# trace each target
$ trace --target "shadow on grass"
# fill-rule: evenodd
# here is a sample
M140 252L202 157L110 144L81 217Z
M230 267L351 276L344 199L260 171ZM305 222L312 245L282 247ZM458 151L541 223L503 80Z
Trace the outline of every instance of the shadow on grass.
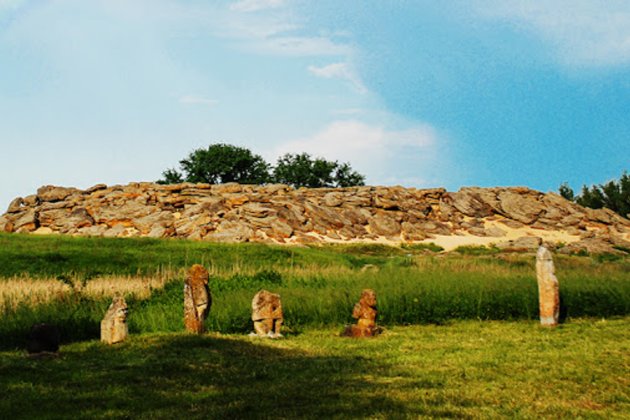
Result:
M96 342L73 345L61 350L61 357L53 360L30 360L16 353L0 354L0 412L7 418L85 417L174 418L295 418L366 417L396 415L404 415L406 409L403 404L387 397L387 390L365 379L375 367L373 362L362 357L347 357L312 355L304 352L279 348L257 340L175 334L136 337L118 347L108 347Z

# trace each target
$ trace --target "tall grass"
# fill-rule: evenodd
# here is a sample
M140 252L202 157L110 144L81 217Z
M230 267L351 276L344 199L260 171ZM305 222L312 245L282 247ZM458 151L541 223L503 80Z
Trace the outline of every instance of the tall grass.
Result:
M399 325L429 323L444 323L451 319L509 320L538 318L538 292L535 279L531 274L515 273L506 276L510 269L504 267L488 267L484 270L461 272L446 271L440 264L435 270L420 270L416 267L386 268L376 272L367 272L340 270L337 274L330 270L325 276L317 273L295 275L290 273L270 275L270 271L263 271L252 276L213 277L209 283L214 302L206 325L211 330L229 333L250 331L251 297L262 288L281 294L286 326L289 331L298 332L308 327L339 326L352 321L351 314L363 288L371 288L377 291L380 323L384 325ZM581 275L570 275L561 281L562 310L565 317L626 315L630 313L630 281L622 276L600 278L602 284L598 285L589 278ZM131 324L138 331L173 331L182 329L182 281L173 283L146 302ZM143 311L151 314L151 318L142 314Z
M251 299L262 288L281 294L287 334L298 333L308 328L327 326L341 329L344 324L352 322L351 312L363 288L374 288L378 294L379 323L385 326L425 323L445 323L452 319L507 320L537 319L538 301L533 256L520 254L474 255L449 254L425 255L425 251L372 245L310 248L284 248L253 244L233 245L203 244L185 241L115 240L80 238L33 238L19 236L18 240L8 239L9 248L0 249L0 258L26 251L20 249L25 243L33 245L35 255L48 252L54 244L59 255L76 255L70 265L45 264L31 269L30 282L55 285L54 275L61 292L51 292L46 299L12 300L13 304L0 306L0 348L20 347L30 326L37 322L49 322L60 326L65 342L98 337L100 321L115 292L126 294L130 311L128 320L131 333L183 330L183 281L185 269L194 262L203 263L211 272L210 287L213 303L206 325L209 330L227 333L245 333L251 330ZM630 314L630 263L628 258L612 261L603 261L588 257L559 257L555 258L561 287L562 315L569 318L586 316L607 317ZM120 255L134 262L128 267L113 265L99 254L112 252L118 246ZM92 277L94 272L105 272L111 269L119 273L153 273L156 279L152 284L147 274L137 277L130 274ZM167 268L154 269L168 259L179 262ZM95 248L81 253L80 246L84 241ZM19 262L4 271L14 273L21 266ZM0 235L0 241L7 241L7 235ZM0 288L9 283L0 281Z

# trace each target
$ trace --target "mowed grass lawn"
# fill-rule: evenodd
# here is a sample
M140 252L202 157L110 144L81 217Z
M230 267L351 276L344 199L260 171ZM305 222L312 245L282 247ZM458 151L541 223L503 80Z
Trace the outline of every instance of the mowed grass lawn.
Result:
M257 339L242 335L223 335L216 333L194 336L181 333L132 335L127 342L110 347L95 340L63 345L58 359L33 360L18 351L0 352L0 417L4 419L35 418L404 418L431 417L492 418L628 418L630 414L630 317L613 319L575 319L555 329L541 328L536 321L454 321L447 324L391 327L376 339L350 339L338 337L335 329L313 329L275 341Z

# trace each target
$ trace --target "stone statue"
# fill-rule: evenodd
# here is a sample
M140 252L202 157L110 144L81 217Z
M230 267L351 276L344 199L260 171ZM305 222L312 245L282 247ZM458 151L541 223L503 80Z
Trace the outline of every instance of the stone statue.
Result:
M211 295L208 287L209 275L207 270L199 264L195 264L190 269L188 275L185 280L184 291L184 321L186 330L193 333L200 334L204 332L204 322L210 310L211 304Z
M341 335L351 337L371 337L379 334L382 332L382 328L376 326L377 306L376 294L374 290L370 289L363 289L360 300L354 307L352 317L358 320L356 325L348 325Z
M280 295L272 293L266 290L260 290L254 297L252 301L252 319L254 323L255 335L262 337L275 338L282 337L280 332L283 321L283 315Z
M551 253L546 247L540 246L537 253L536 260L536 268L539 296L540 323L544 326L555 326L558 324L560 304L559 299L559 284L555 274L555 269Z
M101 330L101 341L111 345L124 341L128 335L128 328L126 320L128 312L128 308L123 296L115 296L100 324Z

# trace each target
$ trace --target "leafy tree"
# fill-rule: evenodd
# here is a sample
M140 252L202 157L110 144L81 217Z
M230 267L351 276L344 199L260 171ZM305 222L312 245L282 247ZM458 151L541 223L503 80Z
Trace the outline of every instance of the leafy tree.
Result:
M158 182L163 184L185 182L218 184L219 183L236 182L244 184L260 184L270 181L269 164L259 155L253 154L249 149L221 143L211 145L206 149L202 148L194 150L184 159L180 160L181 173L173 169L168 169L162 173L164 178Z
M567 182L565 182L559 186L559 194L564 198L570 201L574 201L575 197L575 195L573 189L569 186Z
M299 154L286 154L278 159L277 163L273 171L273 179L275 182L288 184L297 187L308 187L312 188L325 187L343 187L360 185L364 185L365 177L352 169L348 163L341 164L336 161L328 161L322 158L313 158L307 153Z
M630 177L627 172L624 172L618 181L613 180L606 183L589 187L583 185L580 195L575 196L572 189L565 182L560 186L559 193L564 197L586 207L597 209L606 207L626 218L630 218Z
M162 172L163 179L157 181L158 184L175 184L184 182L184 180L181 173L180 173L176 170L172 168L170 168Z
M335 178L337 186L342 187L346 187L364 185L365 181L365 177L352 169L348 163L344 163L337 166L335 173Z
M599 186L594 185L589 188L585 185L583 185L581 194L575 198L575 201L582 206L597 209L604 207L604 195Z

